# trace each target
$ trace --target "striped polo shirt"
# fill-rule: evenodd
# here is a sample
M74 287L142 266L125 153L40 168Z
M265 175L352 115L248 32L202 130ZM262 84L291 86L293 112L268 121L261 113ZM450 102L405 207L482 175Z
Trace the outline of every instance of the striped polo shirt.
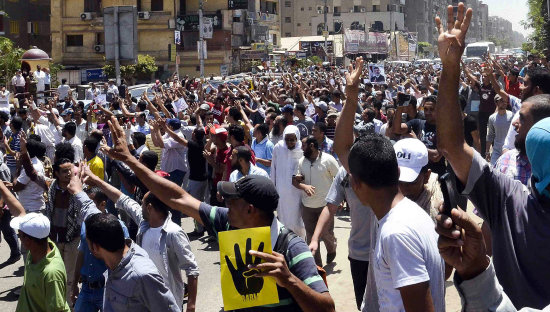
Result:
M317 267L308 246L302 238L296 236L289 242L287 251L284 257L291 272L313 290L320 293L328 292L328 289L319 273L318 275ZM228 217L228 208L213 207L203 202L200 205L199 213L205 227L217 236L218 232L235 229L230 227ZM234 311L283 311L287 312L302 311L298 304L287 290L277 285L279 297L279 303L275 304L237 310Z

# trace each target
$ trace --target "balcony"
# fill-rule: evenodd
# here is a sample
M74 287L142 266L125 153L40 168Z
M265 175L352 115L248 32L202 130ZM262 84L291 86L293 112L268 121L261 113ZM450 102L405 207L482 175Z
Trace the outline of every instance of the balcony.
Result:
M279 15L275 14L261 13L259 15L258 21L259 19L260 23L271 24L275 24L279 23Z

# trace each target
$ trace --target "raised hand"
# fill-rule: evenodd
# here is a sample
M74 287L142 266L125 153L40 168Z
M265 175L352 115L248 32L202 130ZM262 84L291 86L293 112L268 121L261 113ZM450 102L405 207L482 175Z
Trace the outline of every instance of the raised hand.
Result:
M435 18L436 25L439 32L438 45L439 55L444 66L448 66L453 64L458 65L461 59L461 57L465 48L465 40L473 12L471 8L465 10L465 5L461 2L458 6L456 21L453 16L453 7L448 5L447 12L447 30L445 30L443 25L439 16Z
M102 180L94 174L92 172L89 167L89 166L86 165L81 168L82 173L82 182L90 186L98 186L100 185Z
M349 70L346 74L346 88L358 88L363 69L364 62L362 57L357 57L356 60L355 65L355 69L352 63L351 65L350 63Z
M115 116L111 116L111 120L108 122L112 137L113 147L107 151L108 155L112 158L123 161L127 161L133 157L129 151L127 144L127 141L124 129L120 125Z
M236 268L226 254L225 260L232 276L235 287L241 296L248 297L257 295L261 291L264 282L262 277L258 277L255 275L260 273L260 270L253 268L249 268L249 266L255 266L260 264L262 259L256 256L253 262L251 253L250 255L251 245L251 238L247 238L246 243L245 261L244 263L241 254L239 244L234 245ZM258 248L259 252L263 251L264 243L261 242Z

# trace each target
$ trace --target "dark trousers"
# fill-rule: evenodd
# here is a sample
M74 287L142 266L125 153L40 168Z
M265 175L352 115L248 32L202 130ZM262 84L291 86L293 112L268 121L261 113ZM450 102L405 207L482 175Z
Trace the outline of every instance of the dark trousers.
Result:
M171 172L170 173L170 177L169 175L168 180L175 183L179 186L182 187L186 172L179 170L175 170ZM180 226L181 226L182 213L180 211L171 209L172 218L171 218L173 222Z
M485 158L486 145L487 129L488 120L490 116L492 113L479 112L478 117L478 128L480 136L481 149L480 153L483 158Z
M320 215L325 207L316 208L312 208L301 205L302 214L302 218L305 226L307 243L308 245L311 243L311 239L315 231L316 226ZM327 250L328 254L336 252L337 242L334 233L334 218L330 218L329 222L320 236L319 241L319 246L321 241L323 241ZM320 245L317 251L314 256L315 261L317 265L323 267L322 262L320 250Z
M353 283L357 307L359 311L360 310L367 282L368 268L369 262L367 261L356 260L348 257L350 264Z
M11 251L10 256L16 256L20 254L20 250L16 234L14 230L10 225L11 218L11 214L9 210L3 210L4 212L0 220L0 229Z

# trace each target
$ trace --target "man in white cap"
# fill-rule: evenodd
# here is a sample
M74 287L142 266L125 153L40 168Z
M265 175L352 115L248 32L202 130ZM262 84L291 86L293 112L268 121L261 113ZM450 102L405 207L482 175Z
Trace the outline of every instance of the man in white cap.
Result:
M0 192L2 197L15 217L10 221L10 226L17 231L23 245L30 253L25 262L25 272L23 284L16 311L70 311L66 299L66 275L65 266L56 245L49 239L50 225L49 219L41 213L32 213L26 214L23 207L6 187L3 182L0 182Z
M404 196L413 201L426 211L435 223L435 217L437 216L439 207L443 201L443 197L438 180L438 174L432 173L428 166L429 161L427 148L419 139L407 138L397 142L394 147L400 171L399 182L399 187Z

